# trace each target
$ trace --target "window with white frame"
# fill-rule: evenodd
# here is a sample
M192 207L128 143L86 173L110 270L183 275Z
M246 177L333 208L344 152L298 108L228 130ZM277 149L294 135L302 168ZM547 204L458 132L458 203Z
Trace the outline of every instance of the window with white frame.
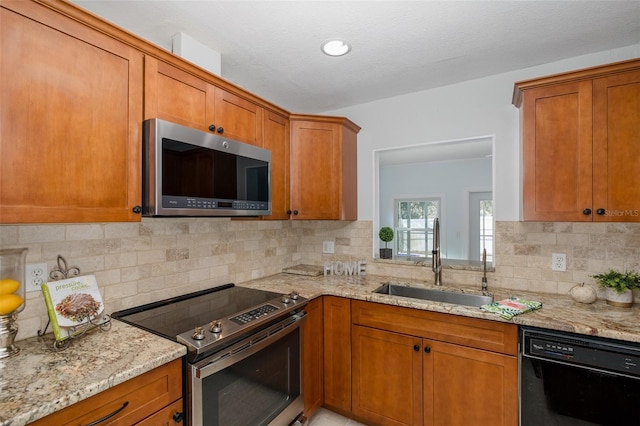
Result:
M433 227L434 219L440 215L440 208L441 202L439 198L428 198L424 199L410 199L396 200L395 205L395 220L396 250L397 256L418 257L430 257L433 237Z

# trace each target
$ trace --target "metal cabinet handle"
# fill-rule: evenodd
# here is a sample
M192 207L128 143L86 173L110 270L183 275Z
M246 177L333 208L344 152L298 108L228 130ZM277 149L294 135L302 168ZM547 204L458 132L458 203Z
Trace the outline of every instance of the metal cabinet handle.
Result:
M430 353L431 350L429 346L425 346L424 348L424 352L426 353Z
M139 205L137 205L132 208L132 212L136 214L140 214L142 211L142 207Z
M298 210L294 210L293 213L294 215L298 215L299 211L298 213Z
M606 212L606 210L602 208L598 208L600 209L597 209L596 213L601 216L605 214Z
M214 132L216 131L216 125L214 124L212 124L208 127L209 131Z
M86 426L95 426L115 416L125 409L128 406L129 402L125 401L121 407L117 409L113 412L99 419L87 424Z
M216 131L218 132L216 133L222 134L224 132L224 128L222 127L218 127Z
M588 216L589 215L591 214L592 210L588 208L586 208L583 210L583 214Z
M416 344L413 347L414 351L418 352L419 350L420 352L420 345Z

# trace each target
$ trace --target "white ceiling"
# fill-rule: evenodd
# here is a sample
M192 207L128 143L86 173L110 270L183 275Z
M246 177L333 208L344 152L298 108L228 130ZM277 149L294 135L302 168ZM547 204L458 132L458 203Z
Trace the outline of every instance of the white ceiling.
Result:
M182 32L222 54L222 77L292 112L317 113L514 70L581 55L640 43L640 1L593 1L577 0L555 1L481 1L313 1L131 0L71 0L79 5L163 48L171 51L171 36L178 32ZM334 37L343 38L352 44L352 52L345 57L333 58L320 53L320 43Z

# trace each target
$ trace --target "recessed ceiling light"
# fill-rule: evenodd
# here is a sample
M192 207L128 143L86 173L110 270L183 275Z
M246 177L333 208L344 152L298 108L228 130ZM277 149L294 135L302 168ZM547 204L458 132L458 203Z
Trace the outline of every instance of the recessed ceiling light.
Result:
M321 49L326 55L333 56L342 56L348 53L351 49L351 45L345 41L335 39L337 40L330 40L322 44Z

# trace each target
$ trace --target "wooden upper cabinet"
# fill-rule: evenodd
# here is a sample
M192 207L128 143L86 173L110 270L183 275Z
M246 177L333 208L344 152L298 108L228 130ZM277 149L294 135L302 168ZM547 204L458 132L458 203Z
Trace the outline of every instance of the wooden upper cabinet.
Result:
M89 28L75 20L33 2L3 0L0 4L0 105L0 223L98 222L103 221L138 221L141 216L131 211L141 201L141 143L143 54L107 35Z
M263 147L270 150L272 155L271 164L271 191L272 213L270 216L264 216L263 219L280 220L285 220L289 218L290 202L290 123L288 117L265 110L264 121L264 142Z
M525 220L589 221L592 216L583 214L583 209L592 208L592 94L590 82L584 81L533 89L525 92L523 99L523 183L524 187L523 202L523 212Z
M211 83L170 64L150 56L145 56L144 97L145 102L144 115L145 119L158 118L201 130L218 134L243 142L262 147L263 143L263 108L256 104L216 86Z
M593 80L594 129L593 133L594 145L594 206L597 211L593 221L640 221L640 181L637 174L640 169L640 69ZM605 209L606 213L602 216L597 214L598 209Z
M357 134L360 128L346 118L291 115L291 201L292 219L302 219L357 220Z
M605 221L640 222L640 181L633 178L640 165L640 60L632 60L548 77L516 83L514 94L514 104L521 108L522 121L523 173L523 220L566 221Z

